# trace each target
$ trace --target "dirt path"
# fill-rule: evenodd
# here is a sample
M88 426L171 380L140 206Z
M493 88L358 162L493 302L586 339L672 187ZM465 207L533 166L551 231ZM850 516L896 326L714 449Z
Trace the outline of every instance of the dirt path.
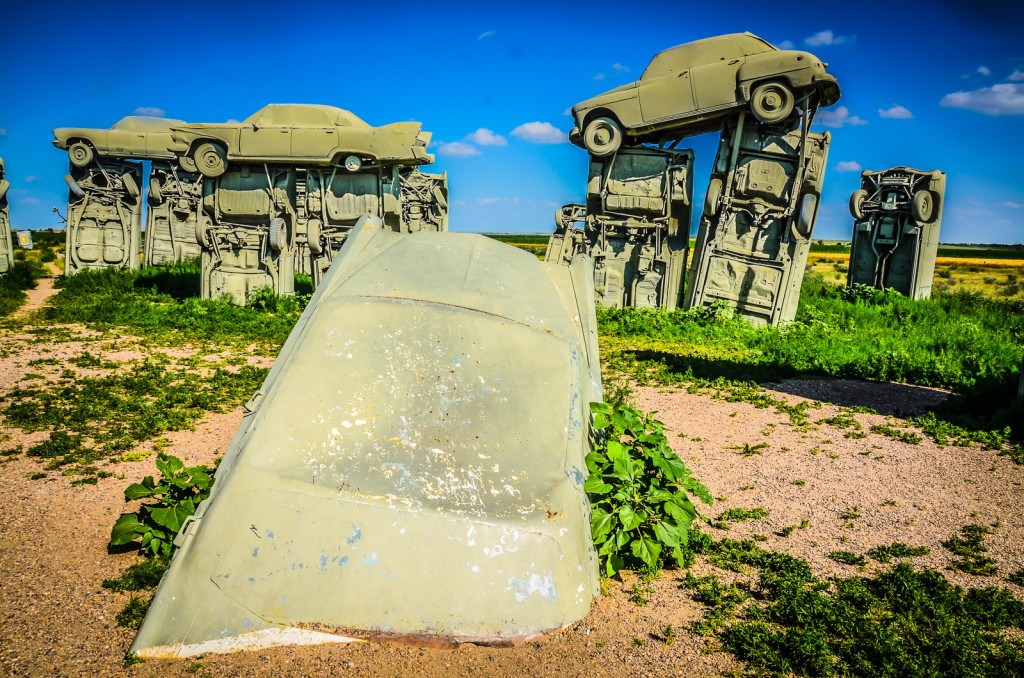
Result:
M102 589L101 580L116 576L139 558L131 553L109 554L106 545L111 525L124 508L122 489L154 471L152 460L104 467L116 475L79 488L53 472L44 480L29 479L42 465L21 455L0 456L0 675L299 676L331 675L520 676L581 674L598 676L715 675L743 668L730 654L714 651L708 640L686 631L703 611L679 585L680 572L667 572L654 584L645 606L630 602L633 579L610 582L608 595L596 601L589 617L548 639L508 649L464 646L454 650L371 644L276 649L179 661L151 661L126 669L120 664L133 634L116 626L114 618L129 596ZM932 549L913 563L941 570L953 581L967 586L1005 585L1024 599L1024 591L1001 578L1024 566L1024 517L1019 510L1024 470L992 452L935 445L927 440L915 446L869 431L870 425L887 423L884 414L855 414L866 437L844 438L845 430L822 422L803 429L789 425L788 415L678 390L639 389L636 398L641 409L658 411L674 448L719 500L706 513L713 517L730 507L764 507L769 516L712 532L718 537L748 538L763 534L763 547L806 558L819 575L856 575L861 569L832 562L826 555L837 548L862 553L872 546L899 541ZM839 414L839 403L867 405L903 413L942 397L942 393L899 386L866 387L859 382L793 381L780 386L776 396L795 404L812 397L825 403L810 412L813 421ZM974 577L945 571L951 556L940 544L967 523L998 524L986 541L1001 577ZM207 463L226 447L242 416L240 410L206 418L195 430L169 434L168 452ZM8 390L26 363L48 347L1 338L12 350L0 366L0 390ZM7 429L3 450L33 439L29 435ZM769 445L745 457L734 447ZM840 515L854 506L861 517L845 521ZM677 637L665 643L664 630L671 625ZM783 529L808 522L785 538Z
M11 316L15 318L24 317L43 306L49 298L56 294L58 290L54 288L54 277L45 277L37 280L37 286L33 289L28 290L26 293L28 298L25 304Z

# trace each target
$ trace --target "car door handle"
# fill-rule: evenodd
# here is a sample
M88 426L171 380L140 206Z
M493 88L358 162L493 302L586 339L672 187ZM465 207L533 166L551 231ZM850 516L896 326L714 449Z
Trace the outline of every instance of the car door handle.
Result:
M688 70L681 71L683 72L678 73L677 77L682 77L686 75L688 75Z
M739 59L735 59L728 62L728 65L734 65L738 63L739 63Z

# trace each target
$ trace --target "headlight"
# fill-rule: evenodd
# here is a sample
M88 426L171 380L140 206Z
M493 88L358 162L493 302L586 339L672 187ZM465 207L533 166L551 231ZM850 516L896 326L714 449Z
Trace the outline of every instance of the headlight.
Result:
M362 162L357 156L351 155L346 157L344 161L344 167L349 171L353 172L357 171L361 168Z

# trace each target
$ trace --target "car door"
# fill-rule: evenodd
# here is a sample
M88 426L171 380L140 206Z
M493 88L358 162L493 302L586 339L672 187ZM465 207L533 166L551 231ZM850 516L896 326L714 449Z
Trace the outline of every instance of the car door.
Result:
M243 124L239 131L239 156L245 158L266 158L291 157L291 141L292 127L284 125L273 125Z
M695 110L695 101L691 81L690 68L677 72L672 72L642 81L638 87L641 111L645 125L662 120L686 116Z
M730 41L723 41L716 45L716 53L713 58L703 63L691 67L691 78L695 101L695 110L702 111L718 109L737 105L740 101L737 85L737 71L744 62L745 57L742 51Z

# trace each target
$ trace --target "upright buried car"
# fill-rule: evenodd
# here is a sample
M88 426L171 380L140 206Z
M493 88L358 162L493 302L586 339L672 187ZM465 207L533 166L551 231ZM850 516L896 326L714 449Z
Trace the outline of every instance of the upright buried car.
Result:
M411 165L428 164L434 157L425 151L431 135L421 132L420 122L400 122L374 128L350 112L333 106L308 104L269 104L240 123L202 123L181 125L173 130L174 148L181 156L183 166L196 169L207 177L217 177L226 170L229 161L262 162L287 162L299 165L338 165L355 172L366 161Z
M149 159L172 159L176 156L169 147L171 143L171 126L187 124L181 120L143 116L126 116L108 129L74 128L60 128L53 130L55 138L52 143L57 148L67 150L71 164L78 168L88 168L97 155L104 157Z
M218 470L212 493L178 535L179 548L131 648L140 656L184 656L277 644L339 642L382 635L447 641L506 642L528 639L581 619L599 589L584 481L589 440L589 402L601 397L590 259L581 255L569 266L543 264L529 254L480 235L424 231L408 234L386 231L377 217L365 216L346 241L255 397Z
M9 215L8 199L7 195L10 184L5 178L5 169L4 162L0 158L0 275L7 273L13 265L13 246Z
M839 99L840 91L836 78L825 71L825 65L811 53L781 49L749 33L718 36L696 41L665 50L654 57L639 80L577 104L571 109L576 126L570 134L570 140L585 147L592 155L604 156L615 152L628 136L630 143L657 141L658 137L679 138L716 129L723 118L747 106L760 122L775 123L785 120L800 101L808 97L806 105L830 105Z
M855 220L847 285L863 284L882 289L894 289L911 298L920 299L930 297L939 237L946 179L945 173L939 170L923 171L905 167L897 167L886 170L862 172L861 187L851 195L850 210Z

